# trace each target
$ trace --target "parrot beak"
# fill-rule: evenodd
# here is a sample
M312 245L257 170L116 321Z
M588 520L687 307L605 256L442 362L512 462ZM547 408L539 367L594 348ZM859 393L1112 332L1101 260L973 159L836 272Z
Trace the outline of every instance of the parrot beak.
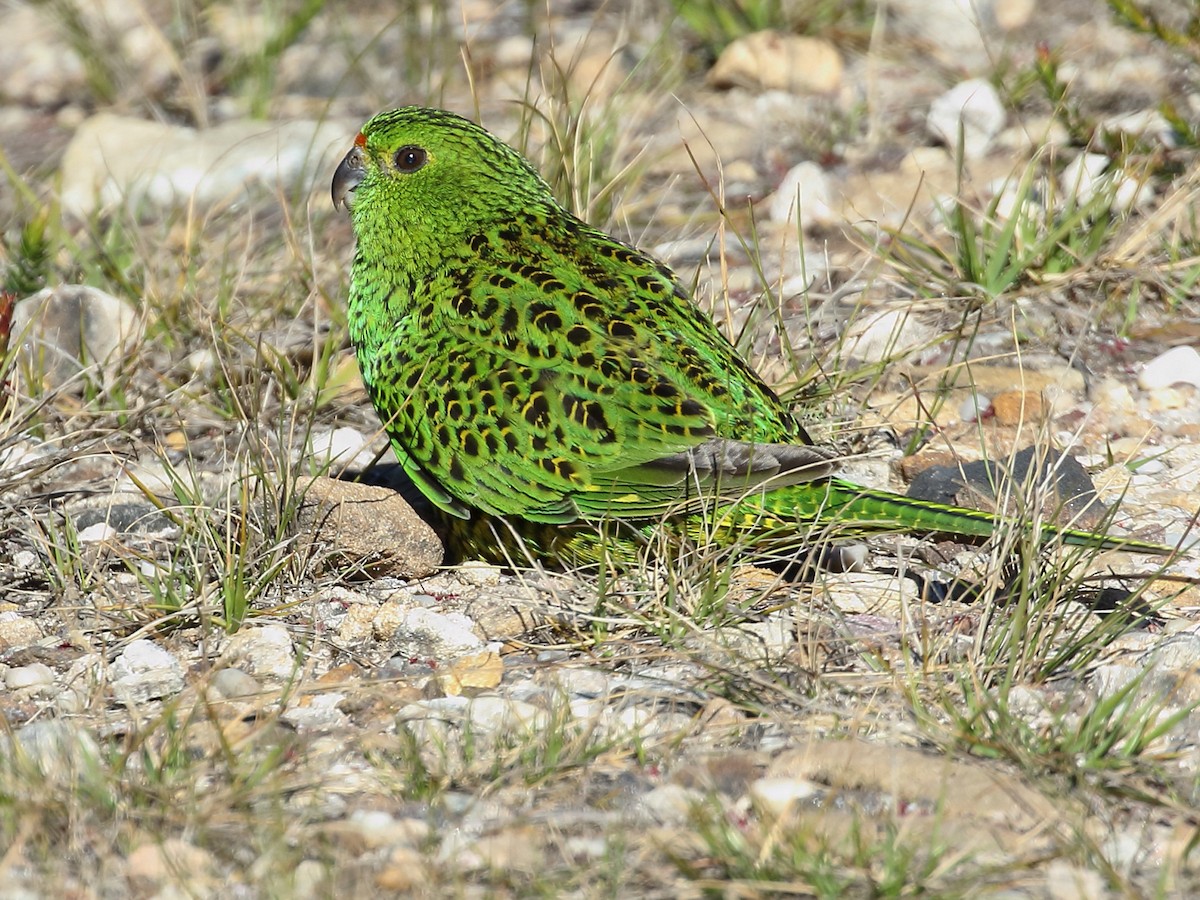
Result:
M365 176L364 157L361 147L356 146L346 154L334 173L331 190L332 198L335 209L340 206L349 210L352 204L352 195Z

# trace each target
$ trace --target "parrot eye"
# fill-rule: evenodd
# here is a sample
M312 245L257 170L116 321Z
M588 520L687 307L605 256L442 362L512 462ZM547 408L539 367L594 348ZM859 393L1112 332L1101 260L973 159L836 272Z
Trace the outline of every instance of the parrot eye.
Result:
M422 147L407 145L396 151L394 158L397 169L404 173L412 173L423 167L427 160L427 153Z

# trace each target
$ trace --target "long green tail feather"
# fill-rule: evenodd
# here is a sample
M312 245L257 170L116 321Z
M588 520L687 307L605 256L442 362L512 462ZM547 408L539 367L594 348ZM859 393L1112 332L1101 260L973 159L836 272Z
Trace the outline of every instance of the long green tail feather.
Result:
M1021 522L986 511L940 504L832 479L780 488L737 505L736 512L743 515L746 530L772 529L802 525L829 526L832 534L844 536L895 533L939 534L956 537L988 538L1004 528L1022 528ZM1058 540L1068 545L1169 555L1175 549L1165 545L1043 523L1040 527L1042 538L1047 541ZM736 514L729 521L736 530L738 526Z
M639 546L651 541L656 530L673 527L692 540L760 548L770 555L787 553L831 539L855 539L871 535L909 533L979 539L989 539L999 530L1023 527L1019 521L980 510L939 504L833 479L784 487L732 504L666 521L591 523L562 525L522 522L509 524L477 513L469 520L447 518L441 525L456 558L481 557L520 565L537 560L579 564L617 556L628 561L636 560ZM1044 524L1040 526L1042 540L1101 550L1114 549L1168 556L1176 551L1171 547L1151 542Z

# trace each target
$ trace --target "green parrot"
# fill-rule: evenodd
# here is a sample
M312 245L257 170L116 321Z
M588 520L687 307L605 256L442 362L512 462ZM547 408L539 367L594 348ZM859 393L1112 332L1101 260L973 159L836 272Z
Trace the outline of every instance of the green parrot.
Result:
M976 510L926 502L840 480L836 453L813 442L800 422L690 298L668 266L575 217L555 200L549 187L526 159L482 128L450 112L409 106L377 114L365 124L332 179L333 202L350 209L355 237L347 323L365 386L403 468L434 507L452 556L507 559L513 537L536 559L566 563L595 559L605 539L642 540L666 527L686 538L739 542L766 553L787 553L829 535L856 536L878 533L934 533L980 540L1019 524ZM1162 545L1041 524L1039 536L1076 545L1169 554Z

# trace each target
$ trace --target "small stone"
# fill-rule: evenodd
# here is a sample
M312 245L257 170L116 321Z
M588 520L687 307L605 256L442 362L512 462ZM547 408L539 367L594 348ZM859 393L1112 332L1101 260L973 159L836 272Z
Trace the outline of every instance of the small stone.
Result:
M403 615L404 609L398 604L388 603L384 609L377 611L375 607L363 604L352 605L336 620L337 628L338 642L343 645L361 644L373 639L381 639L390 640L399 626L393 621L395 614Z
M0 29L5 36L5 52L0 55L0 78L6 103L21 104L43 108L55 108L79 95L86 88L87 70L77 51L65 40L63 24L52 8L35 4L7 4L0 14Z
M1160 458L1152 458L1138 463L1135 475L1142 476L1157 475L1167 471L1167 464Z
M124 499L129 495L111 494L104 497L86 499L70 506L69 510L82 539L86 531L92 540L101 541L113 540L121 535L131 534L161 536L175 536L179 528L158 508L142 499L134 500ZM154 564L147 561L140 569L149 577L166 573ZM144 485L158 479L148 472L139 472L138 476ZM111 532L101 528L93 529L96 525L110 525Z
M992 411L992 401L986 396L973 391L961 401L958 408L959 419L963 422L974 422L986 418Z
M55 671L43 663L33 663L29 665L10 668L4 675L4 681L7 688L13 691L28 689L38 689L53 686L55 679Z
M30 572L34 571L38 563L38 557L34 552L27 550L17 550L12 557L12 564L15 569L20 572Z
M796 93L833 94L842 84L844 65L841 55L833 44L823 39L785 34L776 31L764 30L737 38L724 49L705 79L711 87L720 89L742 87L754 90L782 90Z
M460 564L457 571L461 578L469 584L482 587L499 585L501 578L501 567L486 562L475 560L469 560Z
M636 805L638 810L657 824L663 825L680 824L687 822L693 810L704 802L705 796L702 792L676 784L666 784L654 788L640 797Z
M1100 128L1105 131L1153 139L1165 147L1174 148L1179 145L1179 137L1174 127L1158 109L1145 109L1110 117L1101 121Z
M115 528L106 522L96 522L81 529L77 534L79 542L86 544L111 542L116 540L119 536Z
M446 721L460 721L465 718L467 709L472 701L460 696L449 696L429 699L407 704L399 709L396 714L396 719L398 723L423 720L440 719Z
M367 447L367 438L356 429L349 427L341 427L332 431L315 433L311 437L309 451L312 457L322 464L337 462L342 465L357 461L355 456Z
M84 686L76 684L67 684L57 691L54 698L54 706L59 713L67 715L76 715L87 709L90 701L89 692Z
M368 849L397 845L416 847L428 839L431 829L429 824L419 819L405 817L397 818L385 810L359 810L351 813L346 823L360 833Z
M111 688L120 701L126 703L142 703L148 700L170 696L182 690L184 685L183 668L175 656L150 640L138 639L129 644L113 663L110 670Z
M126 354L142 337L144 317L128 302L91 286L79 285L61 285L45 289L19 301L14 305L12 327L15 334L24 336L19 348L24 364L19 368L35 374L44 387L60 387L70 383L82 386L82 375L107 384L114 377Z
M1081 206L1092 202L1100 192L1109 192L1110 199L1109 207L1118 212L1127 212L1132 209L1143 207L1153 200L1153 187L1143 179L1133 177L1120 168L1110 169L1111 161L1106 154L1082 153L1066 166L1060 176L1060 189L1064 196L1071 198L1073 203Z
M613 677L610 673L591 667L580 667L571 666L558 668L553 672L554 686L569 697L590 698L600 698L607 697L613 689Z
M532 827L508 827L496 833L480 836L470 847L470 853L479 859L488 870L495 872L509 871L531 873L541 871L547 863L538 831Z
M298 669L293 643L287 629L279 624L257 627L245 627L232 637L221 655L221 663L226 666L239 668L257 678L276 683L286 683L291 681Z
M481 690L497 687L503 679L504 666L497 652L485 651L458 658L448 667L442 670L438 681L445 693L451 695L469 692L476 693Z
M1031 446L1018 451L1005 462L980 460L962 464L930 465L916 474L909 483L907 496L926 501L982 509L995 509L998 497L1004 501L1006 515L1026 514L1021 505L1027 495L1024 490L997 489L1004 485L1023 486L1040 485L1035 494L1042 502L1041 511L1048 521L1079 528L1087 528L1102 523L1107 511L1098 500L1096 489L1088 473L1075 458L1055 450L1046 450Z
M77 129L62 158L61 204L65 214L84 220L95 211L119 205L131 210L181 207L192 201L202 206L238 198L256 186L267 192L298 185L307 190L315 184L319 173L330 171L345 148L346 135L354 130L332 120L321 122L295 120L278 124L242 119L200 130L103 112L90 117Z
M310 859L300 860L292 874L292 897L296 900L316 900L330 895L330 873L326 865L316 860Z
M29 646L38 642L42 637L42 632L40 627L34 619L24 617L14 611L0 612L0 650L7 650Z
M1102 177L1112 161L1107 155L1096 153L1082 153L1065 166L1059 177L1060 190L1067 196L1075 198L1075 202L1081 205L1086 203L1092 198L1102 182Z
M1173 635L1158 643L1150 658L1150 663L1154 668L1164 671L1178 672L1189 671L1195 668L1200 657L1200 635L1193 632Z
M280 716L281 720L299 732L332 734L346 731L350 724L350 718L335 706L344 699L344 695L326 694L315 699L311 705L290 705Z
M1045 871L1045 896L1050 900L1083 900L1083 898L1103 898L1111 895L1103 878L1099 872L1074 865L1063 859L1055 859L1048 864Z
M1136 680L1145 677L1144 668L1140 665L1132 665L1125 662L1104 663L1096 667L1089 677L1090 684L1101 698L1115 697L1125 691Z
M420 851L409 847L396 847L390 854L387 863L375 876L375 885L392 896L408 895L415 889L429 880L429 874L426 870L428 860ZM456 871L462 870L456 867Z
M44 778L62 781L73 781L90 772L99 764L101 750L90 732L65 720L58 719L28 723L16 730L16 740L25 755Z
M903 357L929 345L937 336L933 328L925 323L908 309L896 308L856 318L847 329L844 341L844 353L867 363L885 361Z
M931 58L930 68L942 67L952 71L992 71L995 67L993 44L1003 41L992 26L994 12L991 0L892 0L888 6L889 33L893 40L916 40L922 52ZM1028 3L1032 0L995 0L996 5L1013 6L1003 12L1003 22L1022 22L1021 2ZM903 90L910 84L911 78L899 79L898 89Z
M1200 388L1200 352L1190 346L1177 346L1161 354L1146 364L1138 374L1138 386L1145 390L1170 387L1177 384L1189 384Z
M442 564L443 548L438 536L399 493L387 488L321 477L297 481L294 489L303 499L295 521L299 552L318 553L318 567L361 566L365 572L377 577L415 578L430 575Z
M262 691L262 685L254 678L240 669L231 667L220 669L212 675L209 683L211 691L219 697L226 699L242 698L255 695Z
M1151 389L1147 391L1147 409L1151 412L1162 412L1185 409L1192 409L1196 407L1195 398L1190 395L1192 391L1169 387ZM1142 473L1146 472L1144 465L1138 469Z
M822 793L821 787L813 782L802 778L776 777L765 777L758 779L751 784L748 791L749 798L756 809L763 815L770 818L778 818L794 810L796 806Z
M979 158L986 154L993 140L1004 126L1007 116L1004 105L995 88L986 79L972 79L960 83L933 101L927 119L927 130L954 152L960 142L960 129L964 155L969 159Z
M1023 26L1029 21L1036 7L1036 0L995 0L992 4L992 17L998 27L1003 31L1007 32Z
M1105 377L1093 390L1092 395L1097 406L1116 413L1128 413L1136 410L1136 403L1127 385L1110 377Z
M794 167L785 175L776 191L768 200L768 215L772 221L795 226L798 222L806 230L816 227L827 227L838 223L841 217L833 208L833 190L829 176L821 166L811 161L804 161Z
M483 648L485 642L475 633L474 622L467 616L460 613L443 613L424 608L414 608L406 613L403 621L393 636L398 655L440 661L448 661Z
M542 730L549 722L549 715L546 710L529 703L497 696L481 696L471 700L467 707L468 721L474 729L487 733L521 730L531 732Z
M397 602L387 602L377 609L371 619L371 630L374 638L381 641L390 641L400 629L404 627L409 610L404 604Z
M565 858L579 862L597 861L606 856L610 851L609 842L602 837L594 837L576 836L567 838L562 844L565 851Z
M842 614L866 614L903 617L909 606L917 601L917 588L913 581L890 574L875 572L846 572L830 575L822 579L823 592Z
M1045 421L1047 405L1040 391L1007 391L997 395L992 402L992 407L997 424L1007 426L1017 426Z

